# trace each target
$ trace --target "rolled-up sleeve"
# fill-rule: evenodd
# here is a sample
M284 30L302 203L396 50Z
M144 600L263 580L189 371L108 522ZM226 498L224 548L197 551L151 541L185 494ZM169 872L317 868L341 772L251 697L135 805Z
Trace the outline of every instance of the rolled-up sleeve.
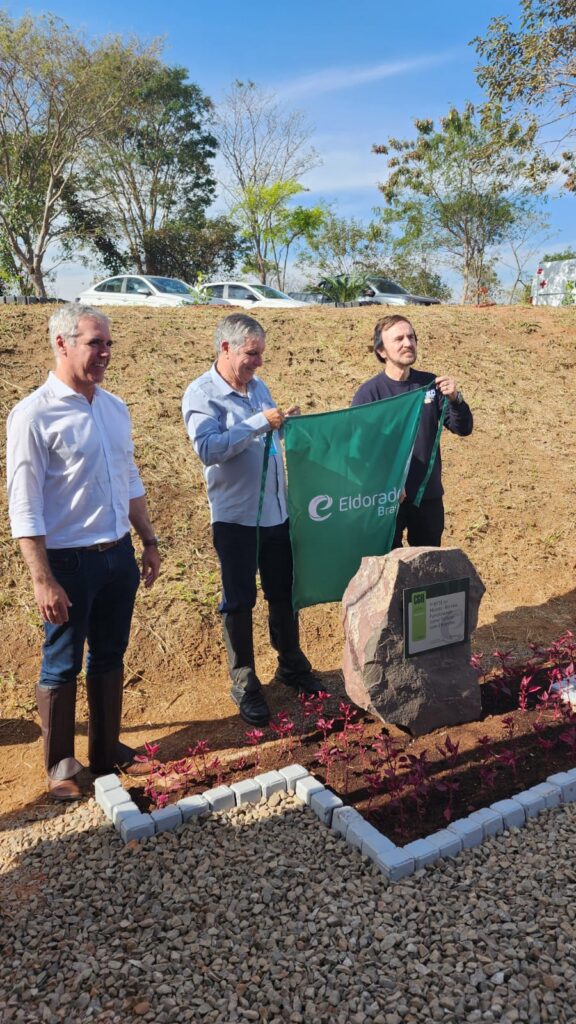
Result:
M145 496L145 488L136 465L133 456L129 469L129 500L140 497Z

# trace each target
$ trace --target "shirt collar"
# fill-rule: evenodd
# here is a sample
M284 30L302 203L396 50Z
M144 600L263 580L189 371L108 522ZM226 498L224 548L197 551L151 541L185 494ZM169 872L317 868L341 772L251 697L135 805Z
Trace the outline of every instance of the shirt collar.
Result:
M248 397L243 395L224 380L217 370L215 361L210 368L210 376L216 390L223 396L231 394L238 395L243 398ZM258 379L255 375L247 386L248 395L255 390Z
M71 397L87 399L78 392L71 388L52 371L49 371L48 382L52 390L56 397L61 398ZM96 384L94 395L96 396L100 389Z

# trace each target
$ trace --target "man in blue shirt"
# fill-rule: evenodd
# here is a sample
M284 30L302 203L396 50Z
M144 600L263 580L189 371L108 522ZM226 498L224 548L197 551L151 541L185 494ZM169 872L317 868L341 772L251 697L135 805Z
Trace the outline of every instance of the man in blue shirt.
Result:
M412 546L440 546L444 525L443 488L441 478L441 457L439 448L420 505L416 506L414 501L427 470L438 427L443 400L448 402L444 425L450 431L463 437L471 434L473 427L473 416L452 376L436 376L432 373L412 369L417 357L417 337L413 326L403 315L395 314L380 318L376 324L373 338L376 357L383 366L383 371L362 385L353 397L352 406L367 404L427 386L420 427L416 439L405 486L406 498L400 504L392 548L402 547L403 532L407 531L408 544Z
M267 724L270 714L255 668L251 614L256 602L256 571L260 573L263 593L267 601L271 643L278 653L278 668L275 678L301 692L314 693L322 689L299 645L298 620L292 608L291 597L293 568L287 514L285 474L278 433L286 416L300 413L295 405L284 413L277 408L266 385L255 375L263 360L266 333L256 320L244 314L233 314L220 321L215 330L216 363L186 389L182 405L185 424L195 450L203 464L211 516L213 542L220 562L223 592L220 607L232 686L231 695L245 721L257 725ZM260 519L259 542L257 546L257 522L266 435L273 432Z

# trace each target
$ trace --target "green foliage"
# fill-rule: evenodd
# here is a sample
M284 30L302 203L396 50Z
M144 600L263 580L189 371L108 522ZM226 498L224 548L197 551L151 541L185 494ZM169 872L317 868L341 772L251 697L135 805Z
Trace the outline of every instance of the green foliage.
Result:
M313 270L317 273L329 277L352 273L356 270L377 270L386 258L391 246L391 231L384 224L375 222L365 225L356 219L347 219L336 216L331 210L327 210L317 231L307 242L307 248L298 258L298 265L307 270Z
M0 230L0 295L8 294L12 292L16 292L23 295L32 293L31 285L27 277L21 274L12 254L11 248L6 235Z
M90 239L109 271L115 272L118 253L124 265L143 273L160 273L159 265L166 266L169 259L167 240L171 237L179 251L178 262L182 263L182 242L187 241L198 251L202 246L202 238L194 239L195 226L201 234L206 228L204 212L214 198L215 182L211 175L210 162L215 155L216 140L209 130L211 103L196 85L186 81L187 71L179 67L166 67L157 62L127 99L123 125L117 133L111 128L104 140L91 147L85 161L83 200L88 219L104 214L104 219L115 228L102 243L102 236L97 234Z
M230 273L245 251L236 226L225 216L212 219L198 218L192 223L171 222L162 227L144 234L143 245L148 272L152 274L177 277L191 284L203 276L212 276L222 272Z
M516 124L517 128L534 136L537 131L553 126L553 141L573 136L576 131L574 116L576 112L576 0L521 0L519 25L515 27L504 16L491 19L486 37L476 37L473 42L483 62L476 68L479 84L488 91L489 102L486 108L489 114L496 109L502 109L508 125ZM562 169L567 190L576 191L576 167L574 153L567 151L562 154Z
M407 252L402 252L396 249L383 272L383 276L389 277L401 284L408 291L416 295L423 295L437 298L444 302L450 301L452 297L452 292L450 288L442 279L439 273L431 268L432 259L424 253L420 258L415 248Z
M514 128L506 129L497 114L479 124L473 105L468 103L461 112L452 108L437 127L429 120L416 120L416 139L407 140L389 139L387 145L373 147L376 153L393 154L388 161L389 175L380 187L387 204L382 216L385 223L396 225L400 232L397 244L407 254L414 245L422 253L434 253L458 270L463 280L462 301L477 301L491 262L490 254L524 214L527 196L545 187L549 166L545 160L532 152L530 139L518 134Z
M564 306L574 306L576 299L576 282L572 281L567 281L564 288L564 292L561 305Z
M545 254L542 258L542 262L547 262L560 261L572 259L576 259L576 252L573 248L569 248L559 253Z
M80 161L90 145L102 140L110 130L122 131L122 115L126 101L137 83L146 77L154 60L154 46L146 49L136 43L126 44L114 37L90 44L52 14L35 18L28 15L16 22L0 11L0 230L3 246L9 253L20 279L30 282L39 298L46 295L44 262L49 245L71 245L74 228L67 215L67 204Z
M319 292L328 302L333 302L337 305L342 305L348 302L355 301L362 292L367 286L367 281L366 274L358 272L352 272L354 273L328 277L321 281L315 290Z
M96 251L100 257L100 262L107 272L115 275L129 268L126 257L115 241L115 233L112 229L109 211L101 208L98 204L80 200L81 189L74 178L62 192L62 201L70 229L68 239L60 241L66 251L78 240L82 240L85 246Z
M310 242L323 224L326 212L320 207L288 206L289 202L305 189L296 181L291 179L286 181L277 181L270 185L246 185L239 200L232 209L232 214L238 221L249 250L244 266L244 270L256 272L264 284L271 274L280 289L284 289L289 252L294 242L301 239Z

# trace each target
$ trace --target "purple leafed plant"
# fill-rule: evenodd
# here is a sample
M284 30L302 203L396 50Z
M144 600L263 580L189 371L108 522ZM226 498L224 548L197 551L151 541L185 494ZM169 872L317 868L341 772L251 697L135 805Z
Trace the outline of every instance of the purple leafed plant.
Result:
M541 749L543 750L546 761L549 761L551 752L557 747L557 739L554 737L547 737L542 734L547 727L542 723L537 721L533 723L533 729L536 734L536 741Z
M527 711L529 698L532 694L540 693L542 688L538 685L532 684L533 674L526 674L522 676L519 691L519 702L518 706L521 711Z
M442 813L444 819L448 822L452 820L453 816L453 805L455 796L460 788L459 783L455 780L445 779L435 781L434 785L438 792L447 796L447 801Z
M141 754L135 755L134 760L140 763L151 763L155 761L156 755L160 748L160 744L152 742L152 743L144 742L145 754Z
M245 736L248 744L254 748L254 758L253 765L256 772L258 771L260 764L260 753L258 747L264 736L263 730L255 728L245 732Z
M446 761L449 770L454 770L458 761L459 747L459 742L454 743L451 739L449 735L447 735L443 745L436 744L436 749Z
M504 748L496 755L496 761L500 764L511 769L515 779L517 778L518 754L513 748Z
M293 739L295 728L295 723L289 717L285 711L280 711L271 724L271 730L276 736L282 740L280 749L282 757L290 756L293 748Z

